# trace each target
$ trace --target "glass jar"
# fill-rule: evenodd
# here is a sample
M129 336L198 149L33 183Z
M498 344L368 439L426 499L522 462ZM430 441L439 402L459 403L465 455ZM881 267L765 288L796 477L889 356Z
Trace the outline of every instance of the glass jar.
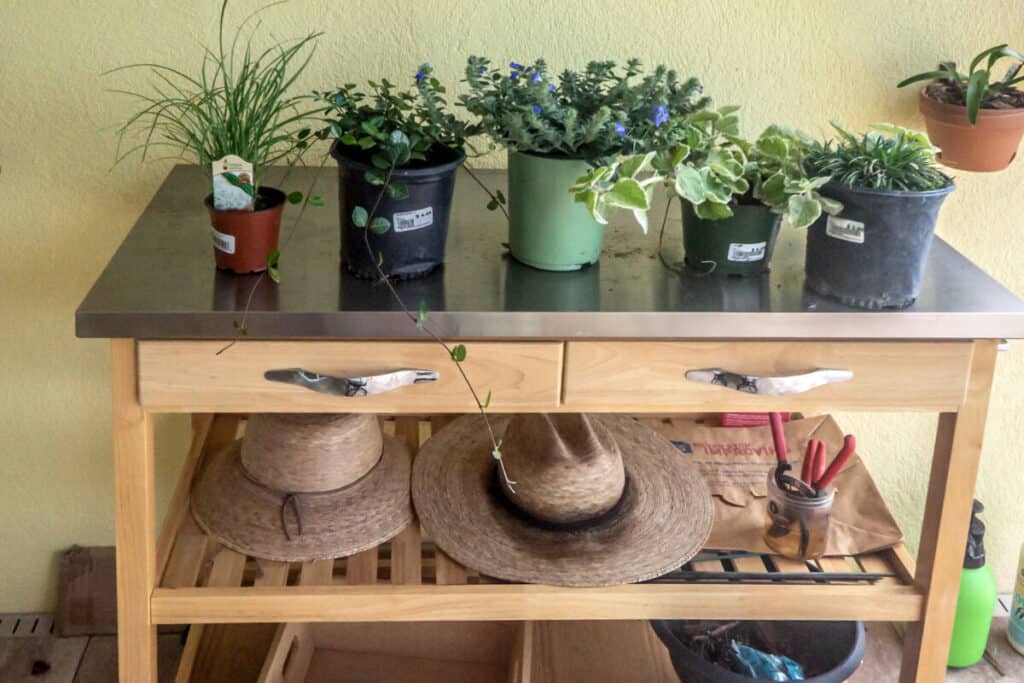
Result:
M824 555L827 542L830 516L835 496L835 488L830 488L816 497L805 493L779 488L774 469L769 473L767 488L766 525L764 539L767 545L778 554L788 558L799 560L815 559Z

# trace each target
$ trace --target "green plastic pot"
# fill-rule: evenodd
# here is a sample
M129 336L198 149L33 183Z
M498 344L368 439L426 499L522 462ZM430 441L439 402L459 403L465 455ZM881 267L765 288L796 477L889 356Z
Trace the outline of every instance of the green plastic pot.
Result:
M744 276L757 275L768 271L770 261L778 234L781 217L760 204L750 205L743 204L732 206L733 216L717 220L706 220L696 216L692 203L683 200L682 207L683 239L686 265L694 271L706 274Z
M594 220L584 205L576 202L569 190L589 169L587 163L582 160L514 152L510 152L509 159L508 192L509 214L509 245L511 254L516 260L538 269L554 271L572 271L598 261L603 241L604 226Z

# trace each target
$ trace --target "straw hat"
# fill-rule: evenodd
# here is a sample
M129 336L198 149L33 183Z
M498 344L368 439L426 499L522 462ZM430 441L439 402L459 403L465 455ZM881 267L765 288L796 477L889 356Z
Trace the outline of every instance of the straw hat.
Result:
M512 581L574 586L602 586L648 580L677 569L701 549L710 532L714 514L710 493L700 474L666 438L630 419L619 416L575 414L544 415L538 414L491 419L498 438L502 439L502 459L512 486L507 484L491 456L490 436L481 416L466 416L455 420L423 445L413 467L412 496L422 527L442 550L462 564L493 577Z
M198 478L192 497L192 512L199 526L226 546L250 556L281 561L303 561L347 556L377 545L395 536L413 520L409 491L411 460L408 450L396 439L383 435L375 415L255 414L250 417L244 441L239 441L213 456Z

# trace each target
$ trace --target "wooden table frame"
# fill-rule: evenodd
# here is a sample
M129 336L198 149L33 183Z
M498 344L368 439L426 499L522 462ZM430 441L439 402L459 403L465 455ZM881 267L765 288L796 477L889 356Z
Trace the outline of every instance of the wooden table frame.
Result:
M900 681L936 682L944 679L964 546L980 455L998 344L995 340L971 341L969 371L963 397L956 409L940 414L913 587L921 599L920 618L908 626ZM115 477L117 572L119 635L119 674L121 683L156 683L156 619L153 612L154 593L158 588L158 550L154 504L155 493L152 413L140 402L137 342L131 339L112 340L112 410ZM782 408L780 402L767 399L761 408L765 410ZM828 604L818 604L821 619L829 619ZM832 404L831 409L842 410L845 406ZM563 589L552 593L572 595ZM622 411L636 412L631 405ZM229 617L223 621L246 621ZM549 587L536 587L539 594ZM549 613L544 618L560 618Z

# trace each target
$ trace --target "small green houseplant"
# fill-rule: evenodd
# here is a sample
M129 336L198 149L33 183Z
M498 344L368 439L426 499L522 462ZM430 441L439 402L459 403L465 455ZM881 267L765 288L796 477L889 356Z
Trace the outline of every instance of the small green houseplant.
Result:
M781 219L794 228L804 228L814 222L822 212L837 213L842 207L817 192L829 176L808 176L805 160L813 142L804 134L777 126L769 127L754 141L739 137L737 107L724 107L716 111L705 110L683 118L679 127L686 134L677 135L669 147L639 155L624 156L585 175L572 189L577 201L584 203L597 221L605 223L608 210L625 205L620 198L641 190L648 194L660 184L682 202L683 234L687 265L697 272L730 275L756 274L767 269ZM647 209L632 209L636 218L647 230Z
M807 286L813 291L851 306L874 309L907 307L917 299L940 207L954 187L953 181L936 166L936 149L924 133L886 124L875 124L869 132L858 136L833 122L838 135L836 140L816 145L807 158L809 174L831 176L831 181L821 188L822 194L844 205L841 216L823 216L809 229L805 265Z
M167 151L161 158L192 158L210 173L216 194L217 182L226 181L225 205L215 206L213 193L205 198L212 226L216 267L239 273L264 272L277 249L284 202L299 203L305 199L301 192L285 193L260 182L267 167L277 162L294 163L311 141L308 124L317 110L309 107L307 97L289 94L290 87L310 62L319 32L259 50L253 41L259 25L259 10L241 24L232 38L225 35L225 22L228 0L224 0L220 10L217 48L205 48L198 74L191 75L174 67L148 63L132 64L109 71L144 70L152 77L149 91L114 90L138 100L141 105L118 130L117 162L137 154L145 161L154 152ZM310 204L321 204L319 197L306 197Z
M507 70L495 68L487 58L470 57L465 72L469 90L458 102L477 118L480 127L494 143L509 150L509 245L512 256L525 264L545 270L574 270L598 260L603 239L603 226L572 200L567 190L594 165L599 165L621 154L645 152L680 132L673 124L679 116L707 107L709 100L701 95L701 84L694 78L681 81L675 72L661 65L644 74L639 61L631 59L621 70L612 62L590 62L583 71L565 71L554 77L543 58L527 65L511 62ZM637 208L648 208L645 194L625 199Z
M941 149L940 161L948 166L969 171L995 171L1005 169L1014 158L1024 131L1024 92L1015 86L1024 80L1021 69L1024 64L1024 56L1004 43L982 51L972 59L966 72L959 71L955 62L942 62L936 70L916 74L900 82L899 88L924 81L929 81L919 92L919 107L925 118L930 139ZM997 64L1010 60L1010 64L1001 76L996 70Z
M443 95L445 90L426 63L415 74L415 91L399 91L386 79L368 82L371 92L367 95L350 83L331 93L316 93L327 106L323 113L327 124L317 136L334 139L331 153L338 163L341 201L341 258L353 274L365 278L378 277L377 261L381 261L385 273L398 279L426 275L443 262L456 171L465 159L465 140L475 131L449 111Z

